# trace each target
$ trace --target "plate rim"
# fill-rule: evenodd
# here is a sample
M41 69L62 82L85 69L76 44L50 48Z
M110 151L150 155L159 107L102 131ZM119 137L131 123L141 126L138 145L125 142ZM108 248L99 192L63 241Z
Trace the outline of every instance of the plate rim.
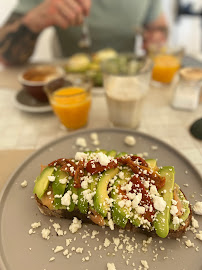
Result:
M189 165L197 176L202 182L202 178L198 170L190 160L180 152L176 149L167 143L156 137L143 132L134 130L132 129L110 128L97 128L93 129L81 129L55 139L54 139L33 152L33 153L29 154L27 158L24 159L22 163L18 166L17 167L10 176L4 185L0 193L0 205L3 205L4 200L3 200L7 193L6 191L13 182L18 174L22 170L20 169L32 160L32 158L33 158L46 149L50 148L56 144L69 138L79 136L83 134L89 134L93 132L99 133L100 132L115 132L129 134L127 135L132 134L135 136L141 136L152 139L153 140L165 146L174 152L184 161L189 164ZM5 263L5 259L4 261L1 255L0 256L0 266L2 270L7 270ZM0 209L0 218L2 214L2 206ZM0 220L0 229L1 227L1 218Z
M14 176L17 174L19 170L35 156L39 154L37 153L43 152L44 149L49 148L55 144L59 143L57 142L65 141L66 139L67 138L76 136L80 134L83 134L95 132L95 133L112 131L115 132L133 133L137 135L153 139L153 140L161 143L174 152L175 152L186 162L190 165L197 175L197 176L201 178L200 172L199 171L189 159L179 151L172 146L160 139L156 137L143 132L134 130L132 129L127 129L117 128L111 127L113 128L98 128L92 129L94 128L86 129L80 129L79 131L75 131L71 133L64 135L59 138L54 139L44 145L38 149L37 149L32 153L27 156L20 165L17 166L17 167L9 177L5 184L0 192L0 203L1 205L2 196L5 190Z
M18 101L17 96L24 91L26 90L22 89L20 90L18 90L15 94L13 98L13 100L15 107L21 110L22 111L32 113L42 113L51 112L52 110L51 106L50 105L46 105L39 107L33 107L26 105L23 104Z

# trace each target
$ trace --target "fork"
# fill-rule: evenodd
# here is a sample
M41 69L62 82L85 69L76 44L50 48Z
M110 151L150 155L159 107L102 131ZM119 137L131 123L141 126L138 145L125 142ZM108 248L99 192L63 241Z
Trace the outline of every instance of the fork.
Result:
M92 44L92 42L91 38L88 24L86 20L83 21L85 22L83 22L81 31L82 33L81 38L78 43L78 46L81 48L90 48Z

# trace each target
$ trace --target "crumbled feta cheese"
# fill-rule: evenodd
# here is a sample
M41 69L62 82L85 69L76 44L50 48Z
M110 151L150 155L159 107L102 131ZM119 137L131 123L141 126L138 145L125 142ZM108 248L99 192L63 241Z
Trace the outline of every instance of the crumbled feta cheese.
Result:
M63 196L61 199L61 204L67 206L69 206L71 202L71 197L72 191L68 190Z
M68 247L72 241L72 239L66 239L66 246Z
M172 223L175 225L176 225L180 224L183 220L179 218L176 216L174 216L173 219Z
M59 179L59 183L64 184L68 183L67 182L67 178L65 177L66 178Z
M55 176L48 176L48 180L51 182L54 182L55 180Z
M45 228L41 231L41 233L43 238L47 240L50 238L50 230Z
M194 213L198 215L202 215L202 202L198 202L200 201L196 202L194 206L193 207Z
M130 146L134 146L136 143L136 139L132 136L126 136L124 140L125 143Z
M199 232L201 233L196 234L196 238L202 241L202 231Z
M88 145L87 144L85 138L79 137L76 139L76 145L84 148Z
M93 140L98 140L98 134L94 132L90 134L90 138Z
M81 182L81 186L83 189L87 189L88 187L88 180L85 180Z
M114 223L112 219L111 218L108 222L108 224L111 230L114 230Z
M124 172L120 171L118 174L118 175L120 179L124 179Z
M35 231L31 228L30 230L29 228L29 233L30 235L35 233Z
M185 241L186 246L189 247L194 247L194 242L193 244L190 240L186 240L188 241Z
M107 270L116 270L116 268L114 264L115 263L107 263Z
M75 160L83 160L87 159L87 154L83 152L77 152L75 155Z
M178 214L178 209L176 205L172 205L170 210L170 214L174 216L176 216L177 212Z
M78 195L74 193L73 192L72 197L73 203L77 204L78 200Z
M153 150L157 150L158 148L158 146L154 145L152 145L151 148Z
M83 248L79 247L76 249L76 253L83 253Z
M122 209L125 205L125 200L120 200L118 203L118 204Z
M131 207L132 202L130 200L126 200L126 204L125 202L126 207L129 207L127 208Z
M28 184L26 180L25 180L21 183L21 187L25 188Z
M134 209L136 210L138 214L144 214L145 212L145 208L142 206L138 206Z
M141 260L141 263L145 269L149 269L149 268L148 264L146 260Z
M158 196L154 196L153 198L154 206L155 209L162 212L163 211L164 211L166 207L166 203L163 198Z
M198 227L199 229L199 224L197 220L192 216L192 226L197 229Z
M37 228L41 226L41 223L39 222L35 222L31 224L31 226L33 229Z
M132 207L135 208L136 208L142 199L142 193L138 193L137 196L136 194L132 202Z
M54 253L57 253L63 250L64 248L62 246L58 246L54 249Z
M119 246L120 240L119 238L113 238L113 239L115 246Z
M99 140L95 140L91 143L96 146L100 145L100 141Z
M78 219L75 217L74 216L73 221L72 223L69 227L70 232L75 233L82 227L81 223L82 225L82 221Z
M158 191L155 185L151 185L150 190L151 195L158 195Z
M97 152L97 156L99 163L103 166L107 166L111 160L110 157L101 152L99 152L98 154Z
M111 243L109 239L107 238L105 238L104 243L104 247L109 247Z

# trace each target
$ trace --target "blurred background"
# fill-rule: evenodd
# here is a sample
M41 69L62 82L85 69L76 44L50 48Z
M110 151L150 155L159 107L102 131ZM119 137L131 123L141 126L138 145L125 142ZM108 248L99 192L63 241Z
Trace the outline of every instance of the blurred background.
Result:
M177 47L179 46L184 48L187 54L198 54L202 52L202 0L162 0L163 8L169 24L169 45ZM35 52L32 57L32 61L43 60L49 60L53 57L50 42L54 35L54 31L53 27L50 27L44 31L43 31L38 40ZM8 0L6 1L0 1L0 26L4 23L7 18L17 3L18 0Z

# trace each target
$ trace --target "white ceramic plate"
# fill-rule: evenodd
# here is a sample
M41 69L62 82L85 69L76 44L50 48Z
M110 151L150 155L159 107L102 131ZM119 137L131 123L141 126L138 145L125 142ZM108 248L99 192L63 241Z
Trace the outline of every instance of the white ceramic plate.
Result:
M19 109L26 112L33 113L44 113L52 111L52 109L48 102L40 102L36 100L23 89L19 91L18 91L15 96L14 99L14 105Z
M142 252L143 240L147 239L146 235L139 233L123 232L123 235L127 235L130 246L123 244L123 249L116 251L114 250L113 237L119 237L119 230L111 231L95 225L83 225L81 229L75 234L70 233L68 228L71 222L70 220L58 219L54 218L52 223L49 217L45 216L40 213L36 205L35 200L30 198L33 194L34 180L40 172L40 165L48 163L58 158L65 157L73 157L79 149L75 146L76 138L81 136L85 138L90 149L94 150L90 137L90 132L97 132L101 143L100 147L107 150L115 149L118 151L125 151L129 153L140 153L147 152L150 158L158 158L158 166L170 165L174 165L176 172L176 181L182 188L190 202L193 203L197 200L201 200L202 188L202 179L191 163L175 150L166 144L159 140L144 134L128 130L114 129L101 129L97 130L85 130L72 133L49 144L37 151L32 155L15 171L2 192L0 198L0 270L20 270L24 269L35 270L53 270L57 269L64 270L68 269L97 270L107 269L107 262L114 263L117 270L127 269L131 270L138 269L141 260L147 260L150 269L163 270L175 269L180 270L202 270L201 252L202 248L201 241L194 238L194 234L190 231L186 233L187 239L182 239L179 241L172 239L162 239L154 237L151 244L149 244L146 252ZM126 135L131 135L136 137L136 146L130 147L124 144L124 139ZM54 253L52 249L58 246L62 246L69 251L72 256L68 259L64 256L62 252ZM62 229L67 232L65 236L57 236L55 231L52 225L54 222L59 223ZM49 240L43 239L41 235L42 229L51 227L51 236ZM36 233L29 235L28 232L33 222L39 222L43 225L39 228L35 229ZM185 247L184 240L191 239L195 246L190 248ZM110 246L105 248L103 244L106 237L113 243ZM84 248L82 254L76 254L74 249L80 247ZM22 188L20 184L25 180L29 181L27 188ZM67 248L65 245L65 240L72 238L72 243ZM94 238L91 238L93 229L100 233ZM202 229L202 217L197 216L201 231ZM50 257L55 257L55 261L49 262ZM152 150L153 145L157 146L158 150ZM82 258L89 258L89 260L82 262ZM135 251L130 253L131 246ZM88 232L90 236L83 238ZM188 188L182 185L189 184ZM199 246L199 251L194 250ZM120 242L123 243L122 236Z

